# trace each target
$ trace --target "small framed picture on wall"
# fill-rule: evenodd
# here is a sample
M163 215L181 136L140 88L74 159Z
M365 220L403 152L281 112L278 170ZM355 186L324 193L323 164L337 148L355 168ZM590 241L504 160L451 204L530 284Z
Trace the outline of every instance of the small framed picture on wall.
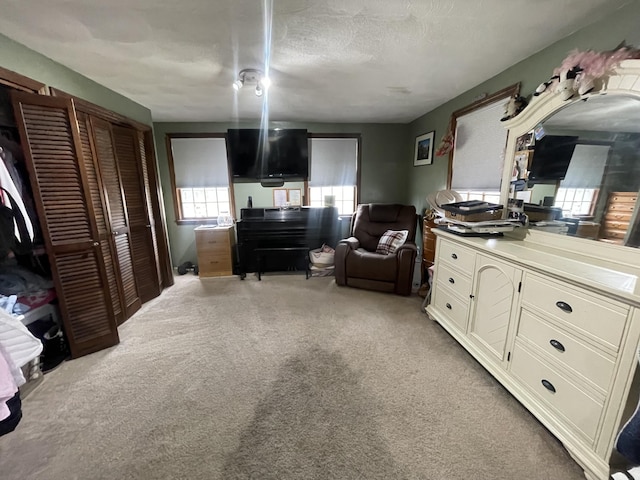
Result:
M414 166L428 165L432 164L433 156L433 147L435 131L433 131L420 135L416 137L414 160Z
M287 202L287 189L281 188L274 188L273 191L273 203L274 207L281 207L286 206Z
M288 195L288 204L292 206L301 206L302 204L302 200L301 189L288 189L287 193Z

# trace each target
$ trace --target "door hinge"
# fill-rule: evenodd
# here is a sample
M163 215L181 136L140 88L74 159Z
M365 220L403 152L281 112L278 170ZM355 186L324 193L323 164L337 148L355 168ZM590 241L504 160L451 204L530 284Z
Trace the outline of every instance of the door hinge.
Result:
M507 358L507 362L511 361L510 360L511 352L508 352Z
M522 283L520 280L518 287L518 293L522 292L521 291Z

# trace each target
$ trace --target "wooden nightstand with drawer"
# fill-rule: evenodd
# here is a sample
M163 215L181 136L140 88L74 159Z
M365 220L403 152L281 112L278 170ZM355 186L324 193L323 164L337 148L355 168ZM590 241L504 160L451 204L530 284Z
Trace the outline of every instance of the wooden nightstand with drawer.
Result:
M196 246L198 262L199 276L204 277L227 276L233 275L233 267L235 255L235 231L234 226L226 226L222 227L212 226L202 226L195 228Z

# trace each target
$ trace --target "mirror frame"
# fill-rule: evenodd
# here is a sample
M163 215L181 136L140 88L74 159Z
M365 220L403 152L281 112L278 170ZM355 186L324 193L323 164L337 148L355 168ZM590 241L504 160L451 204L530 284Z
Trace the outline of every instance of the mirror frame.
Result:
M569 100L563 101L560 96L551 91L547 91L531 100L529 104L518 116L504 122L508 134L501 188L501 203L506 206L509 196L509 189L517 138L534 129L535 126L547 119L554 113L587 97L603 95L618 95L632 97L640 101L640 60L624 60L611 75L598 79L592 92L582 97L578 96ZM635 271L640 271L640 248L617 245L581 238L540 231L535 229L527 228L524 233L516 229L513 236L552 248L589 255L601 260L614 262L631 267Z

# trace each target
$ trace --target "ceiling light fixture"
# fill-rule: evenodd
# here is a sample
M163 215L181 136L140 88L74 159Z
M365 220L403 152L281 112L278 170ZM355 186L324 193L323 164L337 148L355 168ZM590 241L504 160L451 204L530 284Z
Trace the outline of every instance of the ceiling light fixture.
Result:
M268 89L271 84L269 77L264 74L261 70L255 69L244 69L239 72L238 77L233 83L234 90L238 91L246 84L255 84L255 95L259 97L263 95L264 91Z

